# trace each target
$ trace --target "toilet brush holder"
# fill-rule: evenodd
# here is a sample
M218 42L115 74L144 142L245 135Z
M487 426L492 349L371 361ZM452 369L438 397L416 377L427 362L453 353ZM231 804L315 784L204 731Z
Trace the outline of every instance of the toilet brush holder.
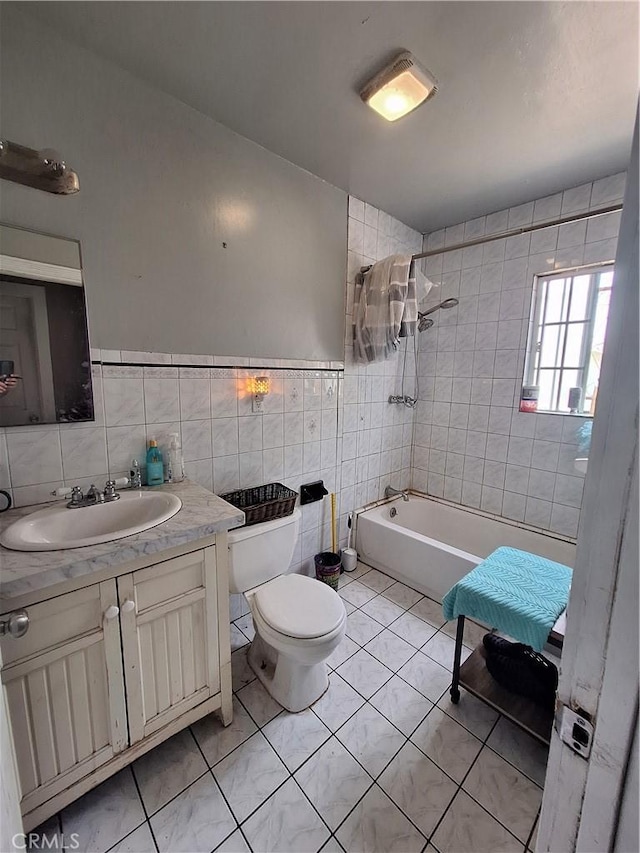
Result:
M342 550L341 557L342 566L345 572L350 572L355 570L357 566L357 551L353 548L347 547Z
M338 582L341 570L341 558L339 554L332 552L322 552L314 556L316 578L332 587L336 591L338 588Z

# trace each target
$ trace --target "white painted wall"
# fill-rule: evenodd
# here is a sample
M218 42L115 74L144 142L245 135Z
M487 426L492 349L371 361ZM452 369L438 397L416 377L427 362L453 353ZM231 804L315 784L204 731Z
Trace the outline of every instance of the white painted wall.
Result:
M165 352L341 360L343 354L347 195L96 56L60 38L58 34L3 4L0 52L0 120L3 136L29 147L58 149L78 173L82 190L73 197L57 197L3 180L0 218L6 223L81 240L92 346L106 348Z

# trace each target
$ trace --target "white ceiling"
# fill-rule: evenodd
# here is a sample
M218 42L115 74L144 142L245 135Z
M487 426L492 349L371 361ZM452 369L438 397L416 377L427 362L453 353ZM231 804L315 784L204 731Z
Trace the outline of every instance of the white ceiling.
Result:
M26 12L49 22L70 38L301 167L387 211L423 232L537 197L627 168L638 85L638 5L634 2L303 2L81 2L18 3ZM359 100L358 87L391 55L404 48L413 52L436 76L441 84L436 98L396 124L385 123Z

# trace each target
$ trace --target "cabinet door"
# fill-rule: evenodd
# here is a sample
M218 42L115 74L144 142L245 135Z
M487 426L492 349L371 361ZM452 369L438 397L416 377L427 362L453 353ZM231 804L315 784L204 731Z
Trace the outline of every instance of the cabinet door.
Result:
M26 813L111 759L128 744L116 586L114 579L28 607L30 626L23 638L2 637L2 683L5 691L14 741L21 793L21 809Z
M215 559L215 547L210 547L119 577L118 584L130 737L132 744L152 733L220 691L220 678Z

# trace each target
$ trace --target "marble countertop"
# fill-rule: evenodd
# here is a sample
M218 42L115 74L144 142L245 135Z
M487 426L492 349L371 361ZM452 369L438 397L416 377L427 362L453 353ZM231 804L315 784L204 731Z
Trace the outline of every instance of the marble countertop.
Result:
M10 550L0 546L0 598L3 610L11 609L11 600L72 580L111 568L115 569L134 560L193 542L242 525L244 521L244 513L204 488L188 480L177 484L167 484L154 488L176 494L182 500L182 507L175 516L160 525L125 538L92 546L57 551L25 552ZM19 518L42 508L42 505L10 510L0 515L0 533Z

